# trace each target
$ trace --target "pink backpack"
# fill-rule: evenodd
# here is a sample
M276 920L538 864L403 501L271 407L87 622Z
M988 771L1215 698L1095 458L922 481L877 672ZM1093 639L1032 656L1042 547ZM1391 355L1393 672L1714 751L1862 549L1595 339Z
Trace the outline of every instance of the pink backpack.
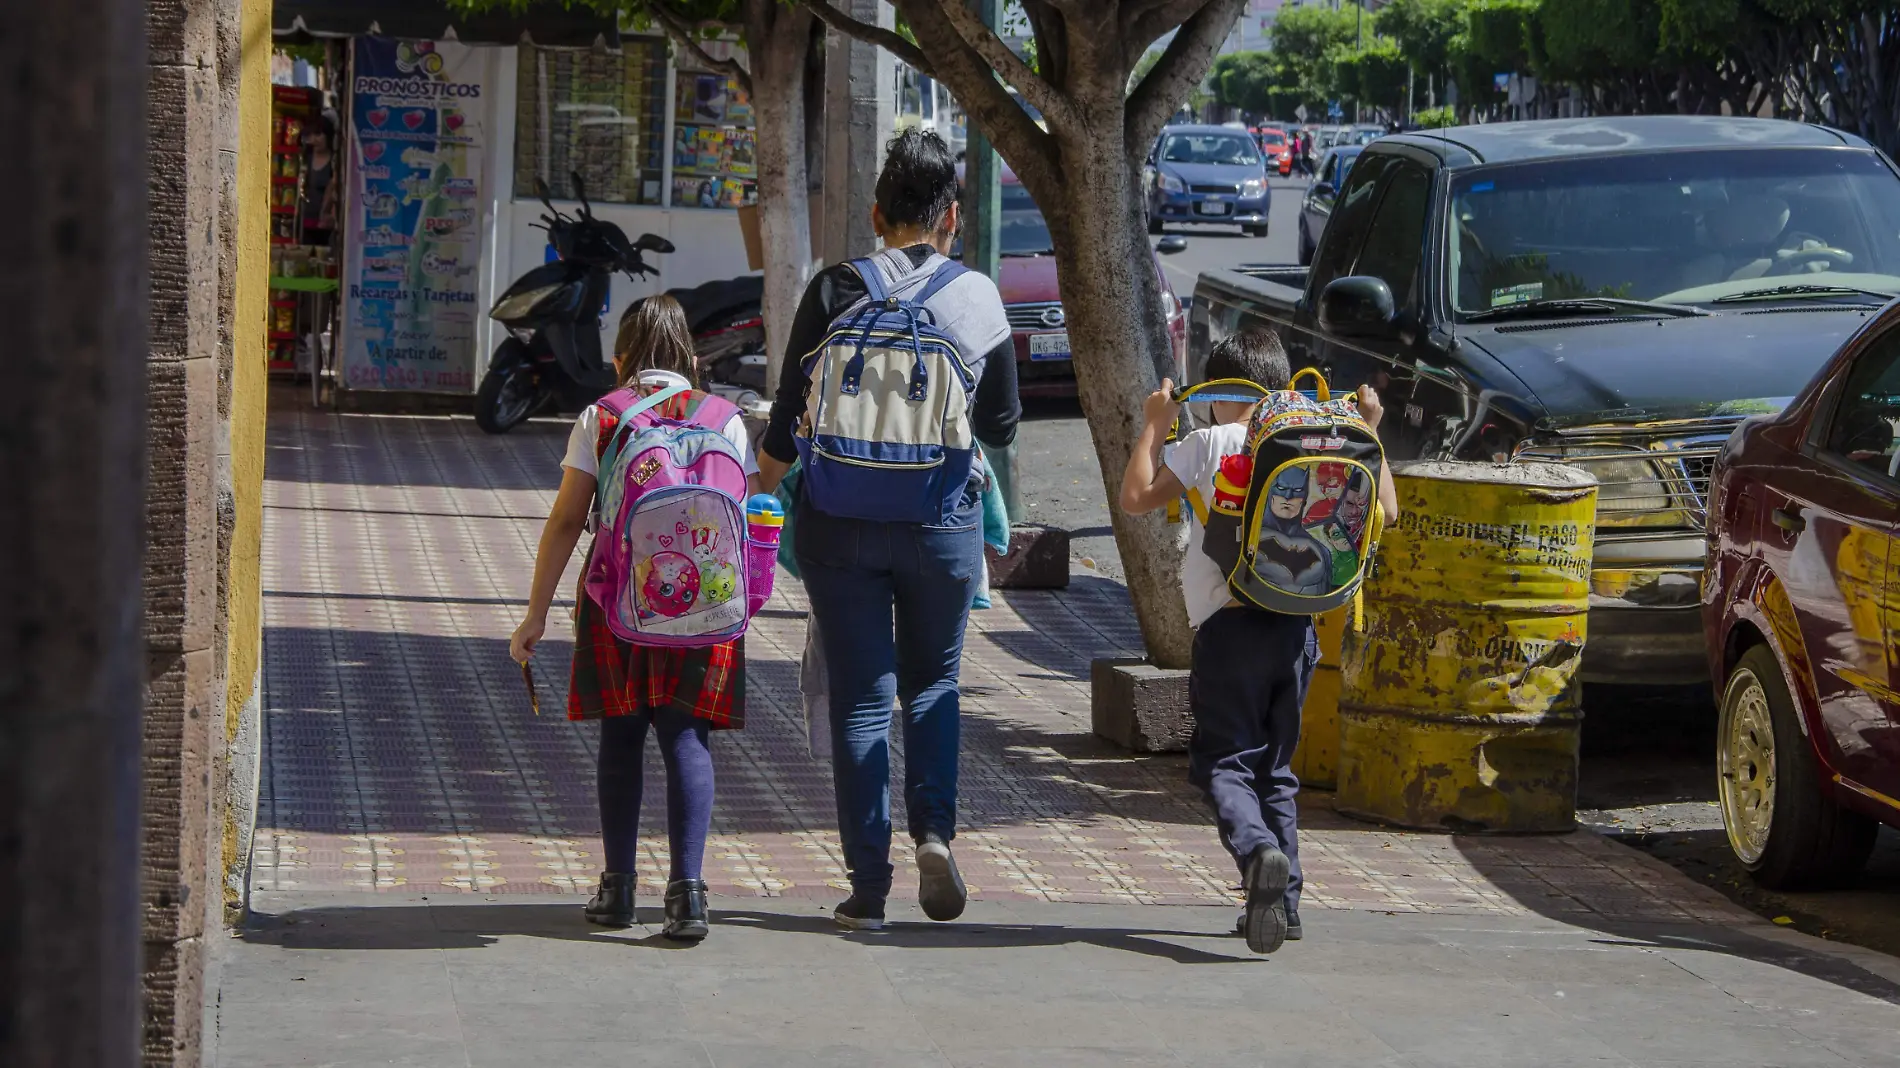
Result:
M751 556L777 553L775 544L761 553L752 551L745 513L746 479L742 453L722 431L738 410L724 399L672 384L643 399L634 387L613 391L598 402L602 427L596 500L597 533L587 566L584 590L603 609L609 629L622 640L644 646L705 647L737 639L771 592L770 557L761 575ZM680 396L685 403L668 407L677 417L661 416L658 409Z

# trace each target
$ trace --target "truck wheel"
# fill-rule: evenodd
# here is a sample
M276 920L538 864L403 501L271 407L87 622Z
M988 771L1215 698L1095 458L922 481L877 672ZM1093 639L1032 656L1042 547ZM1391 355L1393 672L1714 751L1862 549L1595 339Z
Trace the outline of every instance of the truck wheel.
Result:
M503 434L529 417L540 405L542 399L533 364L520 341L511 338L503 343L478 389L475 400L475 419L480 429L492 434ZM518 356L507 350L510 345L523 349Z
M1297 258L1300 266L1310 266L1314 255L1314 245L1308 235L1306 224L1303 217L1297 225Z
M1798 713L1771 648L1758 644L1741 657L1725 686L1718 727L1718 791L1724 823L1733 852L1756 882L1775 890L1827 886L1850 878L1863 867L1875 843L1877 824L1867 816L1841 807L1824 791L1819 764L1795 717Z

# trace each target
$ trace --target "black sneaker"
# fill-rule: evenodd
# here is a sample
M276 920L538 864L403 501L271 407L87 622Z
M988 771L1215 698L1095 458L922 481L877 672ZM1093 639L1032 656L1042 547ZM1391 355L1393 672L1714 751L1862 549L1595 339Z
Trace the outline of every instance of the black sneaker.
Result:
M926 916L935 921L950 921L959 917L967 905L967 891L948 845L936 833L926 833L917 843L916 859L920 872L919 902Z
M1243 931L1250 951L1260 954L1269 954L1278 950L1287 938L1288 919L1285 906L1286 885L1289 875L1289 862L1284 853L1271 845L1261 845L1251 853L1245 867L1243 883L1246 894L1246 906L1243 918Z
M1287 919L1287 931L1285 937L1287 941L1302 940L1303 932L1296 907L1289 903L1285 906L1285 912ZM1244 913L1237 918L1234 930L1235 935L1245 937L1246 917Z
M870 931L883 929L885 922L885 904L883 900L871 899L854 893L834 910L834 919L840 926L849 930Z

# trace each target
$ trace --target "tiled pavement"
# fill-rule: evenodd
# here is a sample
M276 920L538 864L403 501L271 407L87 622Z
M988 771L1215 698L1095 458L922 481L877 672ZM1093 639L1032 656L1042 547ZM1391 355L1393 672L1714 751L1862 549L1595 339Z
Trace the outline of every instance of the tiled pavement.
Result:
M1135 640L1117 588L1079 585L1065 594L1017 595L974 618L968 657L962 864L979 898L957 924L924 924L912 902L896 902L890 931L841 936L825 916L839 881L826 771L804 753L793 672L804 629L793 582L754 630L748 729L718 735L714 936L695 950L670 952L653 928L655 893L643 895L642 928L609 933L580 922L577 896L597 871L589 729L558 717L564 644L542 652L545 716L534 718L506 651L562 436L557 425L486 439L465 420L317 415L285 407L272 413L267 517L266 758L253 921L217 952L210 1063L218 1068L291 1066L802 1065L1080 1065L1518 1066L1900 1065L1900 961L1776 929L1640 854L1593 835L1483 839L1384 832L1334 816L1323 793L1305 795L1308 938L1263 961L1232 937L1231 872L1174 758L1127 758L1087 734L1086 662ZM664 866L663 840L642 859L648 883Z
M592 762L595 728L562 719L568 641L549 639L537 658L543 715L534 716L505 642L520 614L537 536L557 479L562 426L539 422L504 438L483 436L465 419L322 414L287 406L272 414L266 500L265 765L253 887L260 890L544 893L588 890L598 868ZM1060 593L1016 593L973 615L964 672L966 721L959 859L978 899L1174 904L1231 902L1234 876L1178 758L1128 758L1088 733L1088 662L1138 642L1121 587L1094 579ZM1333 815L1326 793L1304 796L1307 901L1315 907L1732 922L1736 908L1641 855L1587 833L1551 838L1472 838L1386 832ZM795 675L805 627L801 587L786 578L748 638L748 727L715 735L718 787L707 877L717 894L835 898L842 886L828 768L807 753ZM658 832L643 839L642 881L662 885L666 842ZM572 601L560 600L549 632L565 630ZM644 823L659 831L657 788Z

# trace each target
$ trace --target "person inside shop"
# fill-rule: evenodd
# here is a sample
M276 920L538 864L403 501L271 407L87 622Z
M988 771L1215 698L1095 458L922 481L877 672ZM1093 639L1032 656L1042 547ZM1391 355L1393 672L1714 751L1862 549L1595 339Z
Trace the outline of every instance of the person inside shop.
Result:
M326 109L318 119L306 127L303 139L306 150L305 177L301 209L303 245L329 246L336 221L338 192L335 176L334 148L337 126L335 113Z

